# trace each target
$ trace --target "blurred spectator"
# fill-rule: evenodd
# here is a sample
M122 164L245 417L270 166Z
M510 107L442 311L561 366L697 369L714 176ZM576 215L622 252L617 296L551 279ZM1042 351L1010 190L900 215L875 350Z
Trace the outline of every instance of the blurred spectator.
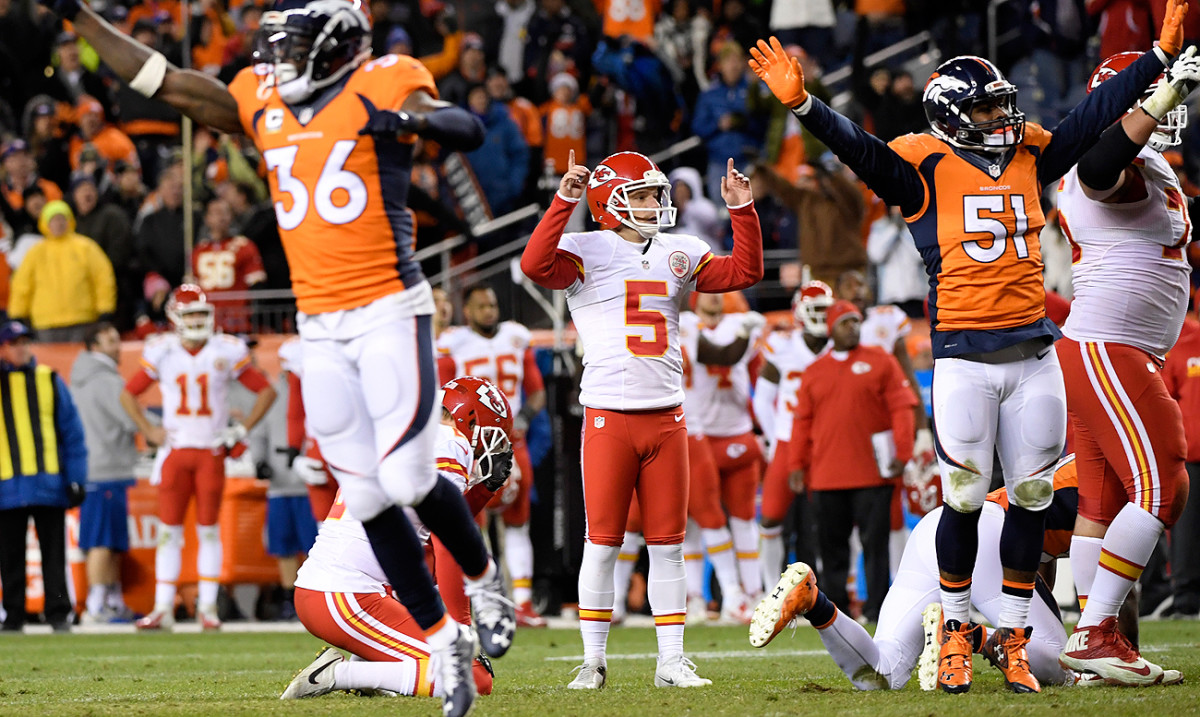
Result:
M747 102L750 112L767 116L766 132L762 159L777 173L792 182L797 181L801 167L812 158L820 157L826 150L825 146L808 130L801 125L798 118L773 95L763 83L751 81ZM812 56L796 45L787 45L784 50L799 60L804 71L806 91L827 103L831 101L831 94L821 80L822 70Z
M146 97L129 87L127 83L120 83L116 93L116 103L120 113L121 128L134 143L145 181L150 184L156 184L160 168L172 148L178 146L181 120L179 113L165 103ZM157 24L148 18L135 23L132 33L133 38L142 44L167 54L157 28Z
M13 234L15 238L11 248L7 255L7 261L14 272L29 250L35 245L43 240L38 224L42 212L48 200L41 187L36 184L26 188L22 195L24 206L13 225Z
M67 202L57 200L46 203L38 226L46 239L31 248L13 275L9 311L11 318L27 321L39 333L39 340L53 342L81 342L88 327L102 317L110 316L115 311L116 289L113 268L104 252L95 241L76 232L74 215Z
M774 249L786 248L797 249L796 218L789 206L784 204L772 191L773 182L766 178L766 173L756 169L751 176L751 187L756 209L758 214L765 248ZM787 270L792 272L792 277L785 280L785 268L781 267L780 280L785 289L791 290L799 287L801 279L799 262L791 262Z
M529 149L527 165L526 185L533 184L527 180L537 177L541 173L543 166L544 131L540 114L538 108L526 98L514 95L512 88L504 71L496 66L488 71L486 86L489 95L495 103L503 104L524 138ZM537 188L526 186L527 190Z
M199 71L214 77L219 73L224 62L230 35L234 33L236 29L232 20L226 12L222 4L214 2L203 2L193 6L190 31L192 39L192 67Z
M58 19L51 13L41 11L31 12L29 3L11 0L0 0L0 125L14 131L18 130L14 124L16 110L36 94L46 91L50 81L41 68L48 68L50 57L49 49L59 25Z
M1098 25L1100 39L1099 58L1106 58L1116 53L1128 51L1144 51L1154 41L1157 26L1153 25L1153 19L1149 0L1087 0L1086 7Z
M906 10L905 0L855 0L854 9L857 16L855 47L855 55L861 59L904 39L905 35L904 15Z
M7 417L31 431L30 440L11 441L4 448L8 454L0 464L0 583L6 615L3 626L4 631L21 631L26 619L26 537L31 517L36 528L41 555L45 618L55 632L69 632L74 613L67 585L65 510L80 504L84 498L87 475L87 450L84 431L69 390L53 368L37 365L29 348L29 330L15 320L0 327L3 360L0 364L0 381L13 389L0 393L0 408Z
M887 479L900 476L907 461L912 458L916 397L895 358L880 348L859 345L862 315L852 302L838 300L825 314L832 345L831 350L821 354L806 370L799 391L791 445L793 474L788 480L795 493L808 489L816 517L821 567L820 583L832 586L827 595L844 612L849 610L849 597L845 588L850 565L850 530L857 525L862 546L867 593L862 615L869 621L876 622L889 581L889 517L895 483Z
M101 202L95 181L90 176L84 175L77 178L71 185L70 198L75 214L77 232L92 239L103 249L113 268L117 287L117 310L121 324L127 328L132 326L132 309L136 301L138 279L131 270L134 257L134 243L130 220L119 207Z
M230 38L227 45L223 64L217 78L228 85L240 70L251 65L254 45L253 40L258 30L263 7L249 3L244 3L237 11L237 22L238 32Z
M483 40L478 34L468 33L463 39L457 67L438 82L439 98L463 108L467 106L467 94L471 86L485 81L487 69Z
M148 191L142 180L142 176L137 165L123 161L119 161L113 164L113 177L110 186L103 191L103 203L111 205L121 209L132 225L136 220L146 198Z
M586 97L580 97L577 80L566 72L557 74L550 82L551 99L539 109L544 123L544 158L557 177L566 172L570 151L574 151L576 164L587 165L586 136L587 117L592 108Z
M593 0L602 15L602 35L611 38L626 36L645 44L650 44L653 37L655 20L662 12L661 0Z
M14 139L6 143L0 153L0 165L4 170L3 189L3 198L7 206L5 212L10 224L21 219L12 218L11 212L19 212L24 206L24 191L33 186L38 187L47 199L62 199L61 187L39 175L28 143L21 139ZM14 230L21 231L14 224Z
M928 290L928 281L924 263L898 207L891 207L888 214L872 223L867 244L867 257L875 269L878 287L876 294L879 304L896 304L911 318L922 318L924 314L924 300Z
M30 101L23 114L23 125L26 129L26 136L39 175L62 187L69 183L70 169L66 140L63 138L58 119L58 109L54 101L47 95L39 95Z
M81 58L80 41L73 32L61 32L54 42L55 61L49 75L50 80L47 91L52 96L70 105L78 105L86 96L99 102L103 113L112 114L112 99L108 86L100 76L84 67Z
M716 205L704 196L703 183L700 173L692 167L680 167L673 170L668 176L671 186L671 199L677 210L677 217L674 230L679 233L696 236L708 243L714 251L721 254L725 253L723 238L725 233L722 221Z
M511 83L519 83L525 75L524 57L527 27L537 8L535 0L500 0L494 4L495 19L486 26L488 31L484 34L489 57L495 57L500 67L504 69Z
M134 440L137 427L120 406L119 397L125 383L118 371L121 343L117 329L109 322L98 322L84 334L84 351L79 353L71 369L70 382L86 438L88 459L87 492L80 513L79 547L86 553L88 590L84 623L128 622L133 616L124 603L121 586L121 557L129 548L127 490L135 484L134 469L138 455Z
M234 231L250 240L258 249L266 276L263 288L280 289L290 289L290 273L278 230L273 204L260 195L257 187L244 182L227 182L218 186L218 195L227 201L233 213Z
M515 208L515 203L521 194L527 174L529 148L523 136L504 105L494 102L483 85L476 85L468 93L468 109L482 119L486 129L486 136L482 146L465 154L494 217L499 217Z
M712 25L707 16L695 12L690 0L671 0L668 13L662 13L655 27L654 45L659 56L667 66L679 87L688 107L693 106L700 92L708 88L709 84L707 69L707 44Z
M796 184L787 181L767 167L757 166L755 173L756 178L761 174L768 191L792 210L798 220L797 237L801 261L811 268L812 278L833 285L841 272L852 269L865 271L867 264L866 251L861 238L864 203L857 185L845 174L849 171L840 166L833 173L819 165L809 164L804 167Z
M765 28L755 17L747 12L745 0L725 0L720 7L720 15L715 21L709 44L710 52L714 59L719 61L719 55L728 42L733 41L743 50L752 46L760 39L767 37Z
M247 237L232 234L234 214L229 203L218 196L207 203L204 219L203 231L192 255L192 272L201 288L205 291L214 307L216 327L226 333L245 333L251 331L251 301L247 298L222 298L218 292L246 292L265 281L266 275L257 247Z
M181 285L184 271L183 202L183 177L182 158L177 158L160 174L158 187L153 198L147 201L135 223L135 241L141 267L145 271L159 273L172 287ZM201 226L198 215L194 220L194 226Z
M637 151L649 155L669 145L678 135L683 103L665 63L646 45L626 37L615 40L606 38L599 42L592 58L592 66L598 79L592 103L605 117L616 117L609 145L619 151ZM611 151L605 147L603 154Z
M525 78L521 93L536 103L543 103L548 97L548 80L559 72L566 71L585 81L590 73L590 58L592 49L585 23L561 0L539 0L539 9L529 21L524 54Z
M908 133L919 133L928 129L928 124L925 114L921 95L916 87L911 73L905 70L899 70L892 73L888 91L881 97L874 115L875 121L875 136L886 142Z
M137 151L131 139L112 124L106 122L103 106L94 97L82 96L76 106L78 134L70 139L69 152L70 162L73 171L81 169L81 155L85 146L94 146L104 161L104 173L111 173L112 166L117 160L132 163L138 162Z
M762 139L762 122L751 113L748 101L749 71L742 47L728 42L721 48L717 61L717 77L708 90L701 94L695 108L692 129L705 143L708 154L706 177L707 196L720 197L720 184L726 173L728 159L733 158L736 167L745 168Z
M820 64L827 67L834 65L834 29L836 18L832 0L774 0L771 6L769 25L769 30L785 47L793 44L801 47Z

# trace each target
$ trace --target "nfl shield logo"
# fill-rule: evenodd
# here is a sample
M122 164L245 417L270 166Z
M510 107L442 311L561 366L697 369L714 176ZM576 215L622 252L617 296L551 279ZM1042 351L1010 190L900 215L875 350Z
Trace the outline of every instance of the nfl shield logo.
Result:
M605 423L605 418L602 416L598 416L594 418L594 427L598 429L604 427Z

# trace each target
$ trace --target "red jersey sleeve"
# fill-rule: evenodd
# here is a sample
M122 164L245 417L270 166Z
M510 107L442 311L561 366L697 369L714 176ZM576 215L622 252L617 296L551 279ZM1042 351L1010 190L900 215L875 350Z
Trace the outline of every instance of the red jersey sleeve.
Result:
M527 397L544 390L544 383L542 375L536 361L536 357L533 348L526 348L524 359L524 373L523 388Z
M238 381L249 390L258 393L271 386L265 375L253 366L247 365L237 376Z
M155 379L143 368L131 377L125 385L125 389L135 396L139 395L155 383Z
M237 273L242 276L246 285L250 287L265 281L267 277L260 253L254 242L244 237L239 237L239 245L235 255Z
M699 292L720 293L747 288L761 281L764 273L761 226L753 201L743 206L729 209L733 229L734 247L731 255L726 257L706 257L696 275L696 287Z
M569 201L556 194L552 203L535 229L522 254L520 265L523 272L538 285L551 289L566 289L577 280L583 281L584 271L580 259L558 249L558 243L570 217L578 202Z

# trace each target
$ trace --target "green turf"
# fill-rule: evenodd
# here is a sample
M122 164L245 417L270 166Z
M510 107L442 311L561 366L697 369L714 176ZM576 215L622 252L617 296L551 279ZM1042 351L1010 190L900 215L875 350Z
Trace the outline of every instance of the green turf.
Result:
M739 715L986 715L1002 709L1004 715L1043 714L1115 717L1136 714L1175 716L1200 713L1200 622L1160 622L1142 624L1142 641L1149 659L1184 671L1186 684L1170 688L1126 689L1104 688L1083 689L1049 688L1041 695L1016 696L1005 692L996 672L977 657L975 687L965 696L921 693L913 680L902 693L857 693L821 649L815 630L784 633L764 651L750 648L743 628L721 627L688 628L688 652L695 654L700 673L716 683L702 690L659 690L652 687L653 659L642 656L655 650L652 629L618 628L611 633L608 688L598 693L578 693L565 688L582 647L577 632L564 630L522 631L512 654L496 662L496 694L481 699L476 714L543 717L553 715L657 717ZM276 699L295 672L310 661L321 643L303 634L225 634L209 635L0 635L0 715L341 715L360 714L439 715L438 702L428 699L365 699L341 694L285 703Z

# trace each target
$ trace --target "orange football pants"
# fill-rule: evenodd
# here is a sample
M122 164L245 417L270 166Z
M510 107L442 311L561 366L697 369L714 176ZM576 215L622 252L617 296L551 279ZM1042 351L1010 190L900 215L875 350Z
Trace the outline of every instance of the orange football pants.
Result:
M196 502L196 519L198 525L209 526L217 524L225 481L224 458L221 452L216 449L188 448L171 448L161 467L161 482L158 488L158 516L164 525L182 526L188 504L194 494Z

